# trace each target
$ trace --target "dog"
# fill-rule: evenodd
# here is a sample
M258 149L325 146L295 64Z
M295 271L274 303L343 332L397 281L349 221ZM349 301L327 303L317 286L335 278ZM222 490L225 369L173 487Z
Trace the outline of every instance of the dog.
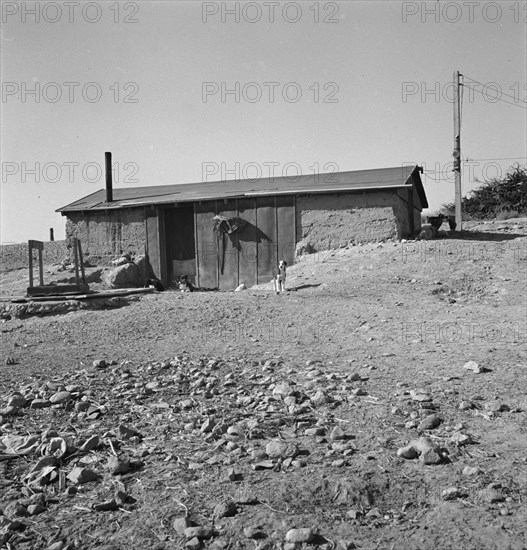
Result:
M437 232L440 228L442 226L444 219L444 217L441 213L440 215L432 217L427 217L427 223L431 225L436 231Z
M438 231L441 227L444 221L448 221L450 231L455 231L457 226L454 215L449 215L439 214L438 216L432 217L427 217L427 222L430 224Z
M165 289L163 285L159 280L155 279L147 279L145 282L144 288L153 288L158 291L164 291Z
M195 287L193 285L190 281L187 275L183 275L178 277L178 286L180 291L183 292L191 292L195 291Z
M287 263L285 260L281 260L278 265L278 272L273 279L275 291L277 295L285 291L286 281L286 275Z

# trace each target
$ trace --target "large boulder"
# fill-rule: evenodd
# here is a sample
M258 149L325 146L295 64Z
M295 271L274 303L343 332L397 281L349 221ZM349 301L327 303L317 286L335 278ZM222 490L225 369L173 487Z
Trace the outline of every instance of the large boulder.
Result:
M295 257L298 258L303 255L315 253L317 251L307 239L302 239L297 243L295 251Z
M110 288L125 288L143 285L143 276L138 266L134 263L127 263L113 269L106 274L105 281Z
M117 266L115 267L125 265L132 262L131 257L127 254L125 254L120 257L111 261L112 265Z
M143 254L144 255L139 255L135 257L134 262L137 266L139 270L141 279L144 283L147 279L156 278L152 267L150 263L147 255Z

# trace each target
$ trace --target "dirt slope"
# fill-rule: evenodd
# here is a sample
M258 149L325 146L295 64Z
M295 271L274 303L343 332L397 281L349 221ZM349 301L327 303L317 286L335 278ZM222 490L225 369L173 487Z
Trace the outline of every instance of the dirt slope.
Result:
M2 323L2 352L15 362L1 365L0 442L13 435L39 435L34 452L0 463L0 539L6 548L154 549L197 548L301 548L289 530L304 527L305 547L383 549L521 549L527 547L526 308L527 222L521 221L481 226L459 239L368 245L311 255L288 270L289 293L276 297L267 285L236 293L158 293L116 310L71 312L66 315L9 320ZM403 458L396 451L422 435L437 445L438 464ZM26 406L36 398L46 400L63 390L69 394L64 401L42 409ZM80 485L68 477L76 467L93 470L98 478ZM183 516L199 526L213 526L213 533L184 531ZM18 390L26 402L9 410L8 401ZM428 430L421 421L435 414L440 425ZM49 473L38 468L39 458L52 456ZM100 439L91 451L81 447L94 434ZM43 511L30 515L28 507L38 501ZM465 368L467 361L476 361L483 372ZM96 510L114 498L115 510ZM92 362L102 358L111 365L97 369ZM114 457L126 464L115 474Z

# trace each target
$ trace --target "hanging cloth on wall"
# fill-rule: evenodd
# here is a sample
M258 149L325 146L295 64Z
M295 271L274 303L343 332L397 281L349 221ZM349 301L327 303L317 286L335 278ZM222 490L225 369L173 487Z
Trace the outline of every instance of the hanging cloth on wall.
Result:
M221 215L217 215L212 218L212 220L217 239L217 245L218 261L222 275L224 270L225 250L225 235L228 234L230 235L242 229L246 225L247 221L237 217L233 217L229 218Z

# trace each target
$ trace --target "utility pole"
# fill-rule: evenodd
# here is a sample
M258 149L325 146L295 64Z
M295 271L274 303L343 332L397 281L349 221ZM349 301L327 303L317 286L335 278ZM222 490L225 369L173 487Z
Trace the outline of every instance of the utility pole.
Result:
M462 230L462 220L461 205L462 201L461 192L461 141L460 137L461 125L460 80L460 72L455 70L453 79L454 89L454 148L453 155L454 159L455 191L455 216L456 226L458 230Z

